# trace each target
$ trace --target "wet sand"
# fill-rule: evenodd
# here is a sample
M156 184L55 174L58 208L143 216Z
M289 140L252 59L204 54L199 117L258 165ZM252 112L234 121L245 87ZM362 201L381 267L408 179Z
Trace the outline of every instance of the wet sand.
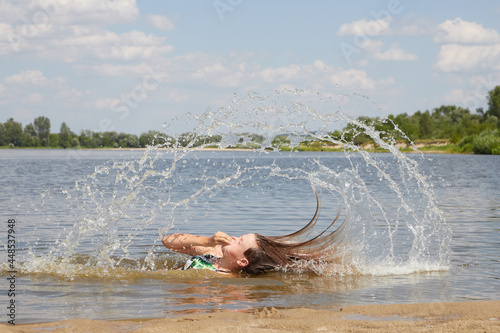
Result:
M0 331L5 332L177 332L281 332L500 332L500 301L477 301L458 303L437 303L351 306L329 310L316 310L301 308L281 310L270 308L255 310L251 313L226 312L207 314L189 315L178 318L107 321L76 319L48 323L21 325L0 325Z

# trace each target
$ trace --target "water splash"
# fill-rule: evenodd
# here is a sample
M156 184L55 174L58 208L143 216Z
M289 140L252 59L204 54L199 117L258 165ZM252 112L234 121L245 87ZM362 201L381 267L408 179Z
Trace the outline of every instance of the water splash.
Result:
M93 173L75 182L72 188L63 190L57 195L50 191L44 193L36 209L45 208L46 222L59 232L52 244L45 247L33 242L22 266L24 273L47 273L70 277L85 275L123 276L124 272L152 272L175 267L165 256L165 250L158 246L159 239L175 225L192 223L200 217L201 211L211 215L216 210L229 209L228 192L232 199L264 194L285 183L288 189L311 193L304 189L311 186L319 190L323 198L333 197L342 208L348 242L338 251L342 254L340 263L313 267L318 274L395 274L448 269L451 231L438 208L430 180L419 172L417 160L423 156L402 154L392 137L347 115L340 109L345 98L367 99L356 95L324 96L316 91L274 91L263 94L253 92L242 98L235 97L230 105L198 115L187 115L165 125L155 138L155 144L147 148L139 158L114 162L96 167ZM308 157L296 152L304 141L315 142L319 148L338 149L338 154L323 153ZM386 154L368 153L355 144L353 139L361 133L368 135ZM245 156L221 156L219 152L207 153L209 146L219 149L245 147ZM69 215L57 216L56 212L62 195ZM295 220L284 233L295 231L303 226ZM352 129L337 136L331 133L350 124ZM173 133L180 127L192 128L187 134ZM220 207L215 202L225 202L226 206Z

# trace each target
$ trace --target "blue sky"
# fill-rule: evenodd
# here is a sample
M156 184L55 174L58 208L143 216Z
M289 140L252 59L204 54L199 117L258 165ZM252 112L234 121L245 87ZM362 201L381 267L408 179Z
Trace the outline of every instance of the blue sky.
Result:
M486 93L500 83L500 4L496 1L410 1L406 0L374 1L267 1L231 0L175 1L91 0L81 1L59 0L0 1L0 122L12 117L25 125L42 115L50 118L53 132L57 132L64 120L76 134L85 129L99 131L110 130L138 134L151 129L160 129L163 123L187 113L200 113L228 105L236 94L243 97L250 92L286 89L309 89L325 96L340 94L366 96L380 108L367 107L359 103L344 103L338 107L353 115L381 116L434 108L444 104L453 104L471 108L486 107Z

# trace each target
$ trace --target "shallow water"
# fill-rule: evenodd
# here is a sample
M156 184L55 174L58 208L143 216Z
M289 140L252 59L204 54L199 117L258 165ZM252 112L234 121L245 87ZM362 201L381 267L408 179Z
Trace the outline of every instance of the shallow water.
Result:
M411 224L411 216L402 212L400 200L380 174L369 169L360 156L348 156L344 153L276 153L225 151L200 151L178 156L159 151L148 152L123 150L109 151L1 150L0 155L1 184L0 204L3 220L16 219L16 323L40 322L74 318L116 319L165 317L197 312L244 311L266 306L289 307L335 308L347 305L482 300L500 300L500 201L500 156L444 155L411 155L433 192L435 204L444 217L441 223L452 228L451 258L442 260L441 251L432 239L442 242L447 231L439 226ZM279 272L256 278L231 278L204 271L179 271L172 269L186 258L166 252L159 241L162 234L179 231L209 235L220 229L234 236L249 232L275 235L295 231L310 220L317 206L311 187L312 182L318 190L322 204L320 225L327 226L341 205L343 219L347 211L362 216L361 208L381 205L383 209L371 211L373 221L352 222L351 236L360 240L356 271L291 274ZM319 166L328 166L329 174L344 175L355 169L355 175L349 181L360 179L375 199L363 199L365 194L354 192L352 197L361 203L343 202L347 196L333 190L318 181L326 178L318 174ZM404 183L407 175L401 173L392 154L372 154L376 165L382 165L396 183ZM408 184L404 197L415 204L417 220L425 219L425 200L410 192L418 192L417 185ZM2 280L7 285L7 251L2 251ZM408 226L425 229L423 240L408 231ZM165 171L172 170L172 161L176 161L176 176L166 175ZM3 293L2 305L10 301ZM2 245L8 234L5 227ZM387 214L386 220L379 215Z

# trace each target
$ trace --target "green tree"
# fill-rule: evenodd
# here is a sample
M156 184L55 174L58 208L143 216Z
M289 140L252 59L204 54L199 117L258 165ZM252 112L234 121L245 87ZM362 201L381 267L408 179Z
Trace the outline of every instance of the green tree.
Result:
M34 120L34 124L37 134L41 141L43 147L44 146L49 146L50 144L50 126L51 128L50 120L46 117L43 116L39 117Z
M46 141L50 143L50 147L52 147L56 148L60 147L60 139L59 134L53 133L51 134L49 134L49 138Z
M488 94L488 110L485 115L492 116L496 116L499 120L500 118L500 86L496 86L495 88L491 90Z
M112 131L107 131L102 134L101 145L104 147L112 147L117 148L119 147L118 140L118 135L116 132Z
M74 147L78 147L80 146L80 142L79 141L78 136L75 136L77 135L73 133L72 139L71 142L71 146Z
M23 145L23 131L22 124L18 122L17 122L13 120L15 119L11 118L4 124L7 140L7 142L19 147Z
M400 130L407 135L410 140L414 140L418 138L419 134L419 126L417 122L415 122L414 118L409 116L408 115L407 113L403 113L398 115L393 118L389 117L389 118L393 120L394 124L397 125L399 130Z
M97 143L94 137L94 133L92 131L88 130L82 130L81 133L78 138L79 142L82 147L89 148L94 148L98 147Z
M150 145L153 145L158 143L156 139L154 138L157 136L157 132L151 130L146 133L142 133L139 138L139 143L141 147L146 147Z
M101 133L95 132L91 132L91 137L92 147L102 147L102 137Z
M139 147L139 138L135 135L123 133L118 134L118 141L119 147L126 148L135 148Z
M500 147L500 134L498 129L493 130L485 131L474 137L472 142L473 148L474 153L481 154L491 154L495 151L496 153Z
M139 143L140 147L146 147L152 145L158 145L171 146L175 143L175 139L161 132L151 130L149 131L141 134L139 138Z
M33 136L33 137L37 136L37 133L35 127L31 122L30 124L26 125L24 131L31 136Z
M420 137L424 139L429 138L431 137L432 133L432 122L431 117L429 111L427 111L423 113L419 119L419 127Z
M59 144L64 148L66 148L72 146L72 140L73 134L68 126L64 121L61 125L59 136L59 140L60 140Z
M30 124L26 125L24 129L23 136L23 142L24 146L29 147L36 147L40 145L40 141L36 132L34 125L30 123Z
M9 143L7 139L7 135L6 130L4 124L0 122L0 146L3 146L8 144Z
M83 130L78 138L81 146L88 148L94 148L101 147L101 134L97 132L93 132L89 130Z
M292 142L288 139L288 135L284 134L280 135L278 135L274 137L271 143L273 147L278 148L279 148L283 145L288 145Z
M177 137L177 143L182 147L187 147L188 145L192 146L196 137L197 137L194 133L188 132L186 132Z

